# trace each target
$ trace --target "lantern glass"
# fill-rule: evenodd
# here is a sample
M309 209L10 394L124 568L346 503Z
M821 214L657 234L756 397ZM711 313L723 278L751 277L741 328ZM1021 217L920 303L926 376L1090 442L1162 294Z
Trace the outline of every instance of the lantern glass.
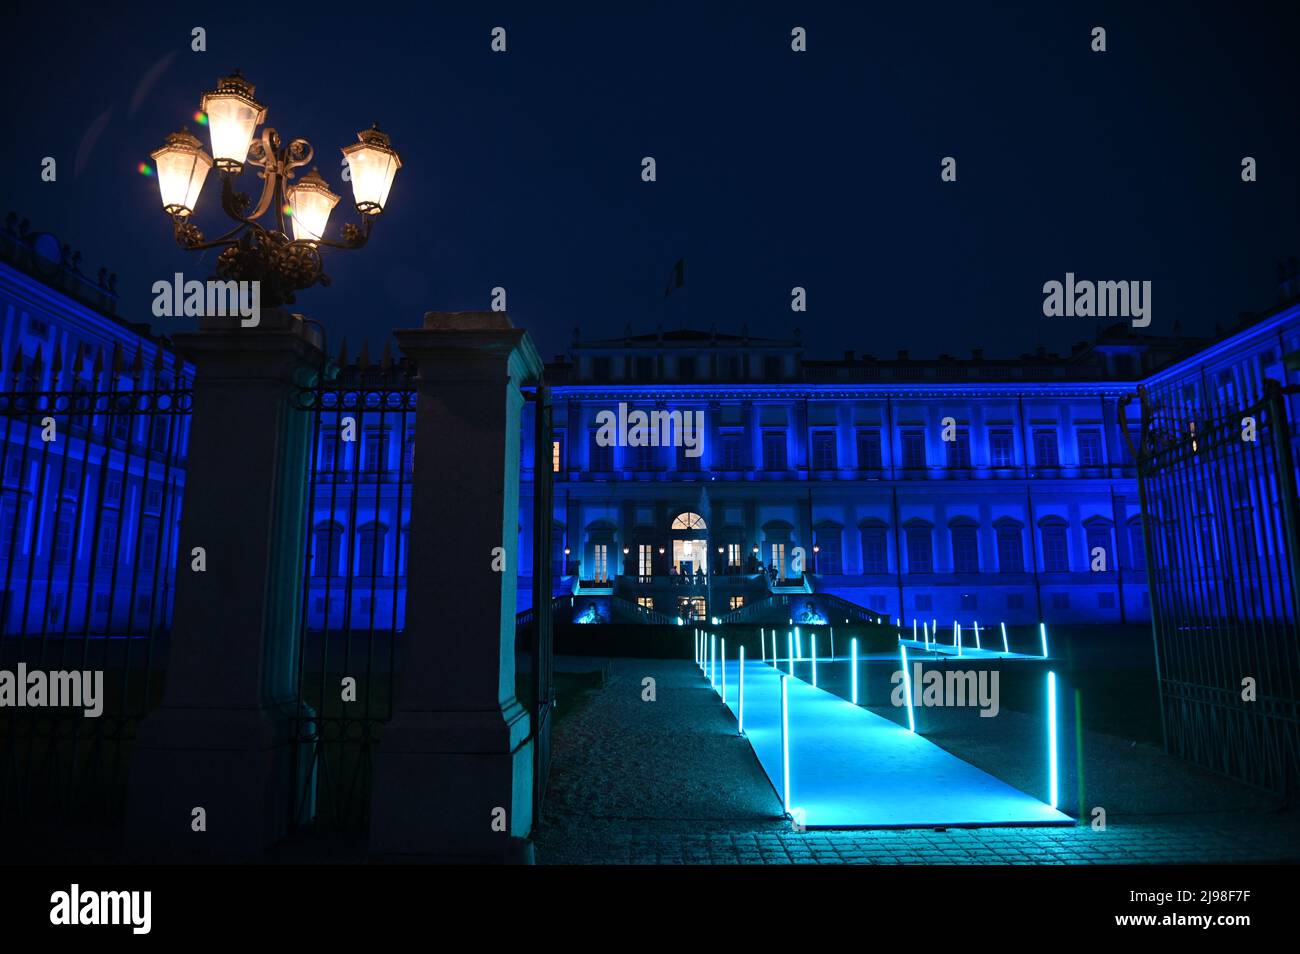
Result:
M383 211L397 170L401 167L401 160L396 151L392 149L387 135L374 127L358 134L359 142L343 149L343 155L347 159L356 207L363 214L377 214Z
M184 217L192 214L207 175L214 161L202 150L199 140L186 132L171 134L163 147L150 155L155 164L161 197L164 210L170 214Z
M237 74L219 80L218 90L203 94L200 107L207 115L214 161L219 169L238 172L245 162L256 128L265 119L266 109L253 97L254 87Z
M332 210L339 201L339 196L333 194L314 168L310 173L288 191L295 240L317 242L322 239Z

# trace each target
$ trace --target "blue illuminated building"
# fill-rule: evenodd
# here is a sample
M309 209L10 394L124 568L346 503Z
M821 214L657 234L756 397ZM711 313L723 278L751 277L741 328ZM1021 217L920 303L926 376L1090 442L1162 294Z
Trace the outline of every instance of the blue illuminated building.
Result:
M801 341L687 329L573 342L545 371L554 404L552 560L555 596L574 597L574 618L596 622L637 617L756 619L769 593L791 596L806 622L835 621L825 594L894 618L1004 622L1139 622L1150 618L1136 474L1128 439L1137 430L1136 403L1122 416L1119 401L1142 384L1195 410L1246 405L1260 394L1265 378L1291 383L1288 356L1300 351L1294 279L1284 285L1284 305L1263 316L1250 315L1215 341L1141 334L1119 323L1062 356L1040 350L1010 359L855 355L825 361L805 356ZM126 418L140 434L115 433L113 420L96 418L73 426L96 429L43 449L38 434L14 424L5 444L0 533L0 576L24 580L33 566L33 590L5 594L8 627L60 626L69 608L92 606L93 627L121 629L132 612L154 614L168 610L183 478L184 428L156 433L144 417ZM362 414L355 442L344 446L333 431L321 434L309 546L308 623L312 629L402 628L414 417ZM110 390L110 368L73 370L73 354L122 352L128 366L120 377L134 389L154 387L158 367L169 381L187 372L162 339L116 316L110 279L83 276L75 259L50 236L22 233L11 219L0 237L1 354L6 386L39 391ZM704 424L702 455L693 458L678 447L602 446L598 413L634 409L701 413ZM526 415L522 444L519 609L531 602L533 427ZM37 493L35 464L24 468L19 449L69 456L71 479ZM358 486L357 506L333 507L328 484L345 480ZM48 461L42 470L48 482L61 473Z

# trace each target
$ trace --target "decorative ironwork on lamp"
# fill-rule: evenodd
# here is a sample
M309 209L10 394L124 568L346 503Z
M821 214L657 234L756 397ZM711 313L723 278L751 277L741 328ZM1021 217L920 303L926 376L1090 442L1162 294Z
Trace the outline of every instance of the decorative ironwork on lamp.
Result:
M203 95L200 106L207 115L212 150L209 156L198 139L184 129L169 136L162 148L153 153L164 212L171 216L177 245L191 251L222 248L214 268L219 279L260 281L262 304L272 307L295 302L295 293L316 284L329 285L329 276L324 272L320 249L359 249L367 243L376 219L386 207L391 186L402 161L387 136L376 126L358 133L358 142L341 150L347 162L360 224L348 223L340 228L340 242L324 238L330 215L339 199L314 167L294 185L295 172L314 158L314 149L305 138L284 143L274 127L257 128L265 120L267 109L255 97L255 87L236 71ZM225 233L209 240L191 219L208 172L215 166L221 178L221 208L235 224ZM263 186L257 202L235 188L235 181L246 166L256 167ZM293 220L293 238L288 235L286 215Z

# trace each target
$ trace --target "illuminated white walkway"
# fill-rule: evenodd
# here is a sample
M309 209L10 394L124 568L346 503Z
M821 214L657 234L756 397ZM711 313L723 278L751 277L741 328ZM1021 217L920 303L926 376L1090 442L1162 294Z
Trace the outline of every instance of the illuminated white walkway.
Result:
M794 677L788 680L790 763L790 807L801 811L807 827L931 827L997 825L1074 824L1068 816L959 759L908 729ZM782 791L780 703L780 673L764 662L745 662L744 732L779 796ZM736 713L739 664L734 658L726 666L727 706ZM1046 751L1025 754L1046 761Z

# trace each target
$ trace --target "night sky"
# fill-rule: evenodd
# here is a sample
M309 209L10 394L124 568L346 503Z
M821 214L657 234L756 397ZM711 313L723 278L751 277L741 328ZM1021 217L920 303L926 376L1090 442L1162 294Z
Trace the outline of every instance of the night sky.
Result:
M354 343L367 336L376 349L392 329L416 327L424 310L487 309L492 286L505 286L512 320L531 331L547 359L565 348L576 324L589 339L682 326L783 337L800 325L810 355L986 350L1000 356L1094 337L1099 319L1042 317L1042 284L1073 270L1080 279L1153 281L1151 333L1206 333L1276 301L1276 260L1300 253L1300 108L1296 4L967 4L649 3L582 5L457 4L374 17L327 4L127 5L79 13L33 3L6 15L0 213L11 209L83 251L88 273L105 264L119 274L120 314L167 332L185 330L194 319L151 319L152 283L177 271L205 279L214 261L176 248L153 180L135 171L183 123L208 142L192 119L202 93L236 66L255 84L274 128L314 143L321 172L343 197L330 225L355 218L338 150L378 119L405 163L369 246L326 259L333 285L300 293L296 307ZM200 200L196 221L211 235L223 230L215 173ZM664 289L676 260L685 258L685 287L665 300ZM790 288L807 287L809 312L791 313ZM790 51L790 29L807 27L808 53ZM490 52L491 28L507 28L508 53ZM957 158L958 182L940 182L941 157ZM1257 159L1259 182L1241 182L1241 157ZM207 53L190 51L191 27L207 28ZM641 182L641 157L657 159L658 182ZM1107 28L1107 53L1090 51L1092 27ZM40 181L42 157L58 159L57 182ZM246 170L244 192L261 184Z

